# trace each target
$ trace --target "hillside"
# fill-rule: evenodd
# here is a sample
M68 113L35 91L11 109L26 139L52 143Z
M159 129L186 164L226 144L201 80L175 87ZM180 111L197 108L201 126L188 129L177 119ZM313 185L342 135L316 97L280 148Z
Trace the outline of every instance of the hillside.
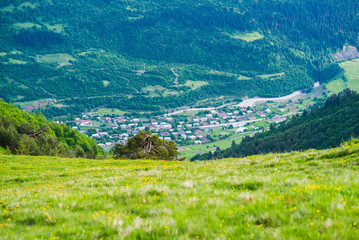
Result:
M104 155L104 151L96 145L96 141L79 132L64 124L59 124L48 121L42 114L30 114L18 109L14 105L5 103L0 99L0 153L27 155L37 155L76 157L80 157L95 158Z
M280 152L304 150L312 148L319 149L323 149L337 146L353 137L359 137L359 94L350 90L346 90L337 95L333 95L329 97L323 106L316 106L309 112L305 110L301 116L295 116L290 120L285 123L281 123L279 127L275 128L273 124L268 132L258 133L252 137L246 136L241 143L224 150L217 151L201 155L197 155L191 160L205 160L219 158L223 158L244 156L274 152Z
M303 0L226 1L196 0L155 1L85 0L74 1L20 0L5 0L0 2L0 76L1 80L0 97L6 101L25 102L47 98L57 99L59 104L41 110L48 116L75 114L88 109L104 106L126 110L140 110L155 111L195 104L200 100L215 102L217 97L224 96L232 99L247 96L282 96L297 90L311 88L314 82L327 75L322 71L335 60L333 54L342 50L344 45L358 47L359 19L359 3L355 0L336 1L332 0Z
M228 159L205 162L171 162L142 160L134 161L70 159L45 157L0 156L0 234L4 238L42 239L46 238L65 239L210 239L218 238L223 239L355 239L359 237L358 229L359 199L358 177L359 141L353 140L342 147L335 149L254 156L240 159Z

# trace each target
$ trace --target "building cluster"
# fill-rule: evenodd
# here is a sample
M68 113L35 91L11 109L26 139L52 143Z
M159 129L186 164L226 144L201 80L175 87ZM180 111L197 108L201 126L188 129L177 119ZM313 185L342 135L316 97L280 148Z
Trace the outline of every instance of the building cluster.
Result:
M285 116L273 114L269 108L263 109L236 108L236 109L227 108L207 111L198 111L197 113L185 112L181 114L170 116L160 116L148 118L133 118L126 116L111 117L89 116L85 115L72 121L80 131L85 133L96 140L100 146L109 149L117 143L126 143L129 138L137 134L141 131L146 131L150 130L153 134L159 135L160 139L171 141L181 144L200 144L207 143L218 140L213 137L213 131L217 129L221 129L225 130L230 129L235 133L242 133L248 131L248 127L244 127L256 122L265 120L269 123L277 123L287 120ZM282 113L281 108L277 112Z

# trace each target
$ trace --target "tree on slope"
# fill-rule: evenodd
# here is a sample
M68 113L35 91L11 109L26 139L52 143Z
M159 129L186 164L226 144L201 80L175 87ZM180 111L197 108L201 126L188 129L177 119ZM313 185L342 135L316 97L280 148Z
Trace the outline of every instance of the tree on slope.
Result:
M135 159L148 158L152 159L165 160L178 160L178 150L174 141L169 141L161 140L158 135L152 135L151 131L144 132L140 131L138 134L131 138L129 138L127 144L116 144L113 150L113 152L116 158Z

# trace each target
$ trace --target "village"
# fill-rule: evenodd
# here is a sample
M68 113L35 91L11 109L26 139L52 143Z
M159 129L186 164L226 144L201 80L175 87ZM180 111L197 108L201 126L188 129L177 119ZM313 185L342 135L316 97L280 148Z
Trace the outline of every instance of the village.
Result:
M290 101L286 103L277 103L269 101L250 107L241 107L237 105L228 105L217 108L182 108L174 112L166 114L162 116L140 117L132 117L131 114L105 114L100 116L94 112L83 114L81 118L77 118L72 121L67 121L66 123L81 132L93 138L97 141L98 145L109 151L115 144L126 143L129 138L139 133L139 131L146 131L150 130L153 134L158 134L161 139L168 141L175 141L178 146L199 145L218 142L229 138L238 139L238 136L250 135L260 131L264 131L270 128L270 124L278 124L287 120L290 116L301 112L303 104L298 101L294 102Z

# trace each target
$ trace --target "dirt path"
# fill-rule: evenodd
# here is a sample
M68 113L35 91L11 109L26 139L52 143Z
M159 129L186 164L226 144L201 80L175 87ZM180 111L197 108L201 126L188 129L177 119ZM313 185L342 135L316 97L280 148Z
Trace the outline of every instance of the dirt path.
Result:
M178 84L178 80L179 76L176 72L174 72L173 68L170 69L172 72L176 77L174 83L175 84L177 85Z

